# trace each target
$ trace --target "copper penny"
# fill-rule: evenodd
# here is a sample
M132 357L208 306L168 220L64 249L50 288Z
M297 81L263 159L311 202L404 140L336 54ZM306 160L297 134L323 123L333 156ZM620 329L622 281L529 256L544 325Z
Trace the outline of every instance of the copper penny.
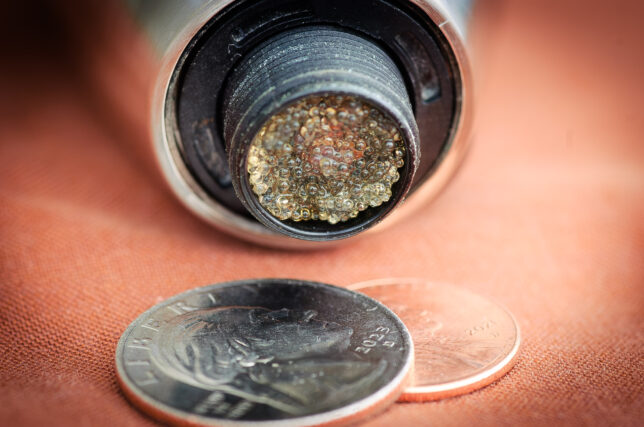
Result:
M507 310L492 301L463 289L448 285L431 283L420 279L399 279L391 278L358 283L349 287L381 302L397 314L406 325L411 333L415 349L415 363L412 385L406 388L398 401L430 401L468 393L492 383L510 370L516 361L520 343L520 334L517 322Z

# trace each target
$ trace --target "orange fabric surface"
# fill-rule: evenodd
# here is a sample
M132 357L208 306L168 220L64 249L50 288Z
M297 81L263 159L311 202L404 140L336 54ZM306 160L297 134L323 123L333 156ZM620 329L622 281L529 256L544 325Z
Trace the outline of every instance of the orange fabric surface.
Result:
M191 215L173 198L156 169L147 134L147 98L152 60L114 4L82 2L2 5L0 14L3 50L0 71L0 349L0 425L154 425L124 399L115 381L114 352L119 335L143 310L179 292L210 283L252 277L295 277L343 285L382 277L409 276L458 285L499 300L515 314L522 328L524 344L517 366L501 380L473 394L424 404L397 404L365 424L372 426L407 425L636 425L644 420L644 55L643 2L520 1L483 3L476 29L477 119L472 148L459 174L437 201L385 233L353 241L334 249L311 252L278 251L247 244L216 231Z

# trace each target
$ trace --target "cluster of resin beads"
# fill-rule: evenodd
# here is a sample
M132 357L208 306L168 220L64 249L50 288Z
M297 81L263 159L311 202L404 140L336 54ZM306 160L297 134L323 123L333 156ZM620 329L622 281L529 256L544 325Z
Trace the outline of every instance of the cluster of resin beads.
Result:
M396 124L371 105L354 97L338 96L315 96L304 98L270 118L253 139L248 155L247 170L251 187L263 207L278 219L299 221L322 220L333 224L353 218L369 207L376 207L389 200L392 194L391 187L399 178L398 169L404 165L405 146Z

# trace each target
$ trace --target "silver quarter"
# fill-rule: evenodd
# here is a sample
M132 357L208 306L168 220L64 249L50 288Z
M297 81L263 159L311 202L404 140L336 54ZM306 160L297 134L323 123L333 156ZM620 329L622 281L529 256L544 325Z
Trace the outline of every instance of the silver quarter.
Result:
M144 313L130 325L121 338L116 351L116 363L118 379L126 395L135 405L156 418L179 424L204 425L291 425L306 426L354 420L375 412L396 400L405 386L413 356L412 342L405 326L389 309L371 298L349 290L319 283L281 279L261 279L224 283L191 290L164 301Z

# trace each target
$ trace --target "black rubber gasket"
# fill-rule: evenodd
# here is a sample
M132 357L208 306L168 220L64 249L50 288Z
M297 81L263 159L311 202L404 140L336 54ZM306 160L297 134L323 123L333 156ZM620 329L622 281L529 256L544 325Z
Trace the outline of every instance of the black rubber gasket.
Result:
M184 50L172 77L170 98L175 102L172 127L178 134L182 155L187 166L200 185L215 199L230 210L252 218L234 193L229 172L223 136L221 108L224 88L228 77L241 58L260 42L284 30L304 25L328 25L349 29L379 43L397 64L406 82L419 130L421 159L410 193L430 175L451 135L453 123L458 114L460 81L452 53L442 33L417 6L410 3L390 0L238 0L220 12L203 27Z

